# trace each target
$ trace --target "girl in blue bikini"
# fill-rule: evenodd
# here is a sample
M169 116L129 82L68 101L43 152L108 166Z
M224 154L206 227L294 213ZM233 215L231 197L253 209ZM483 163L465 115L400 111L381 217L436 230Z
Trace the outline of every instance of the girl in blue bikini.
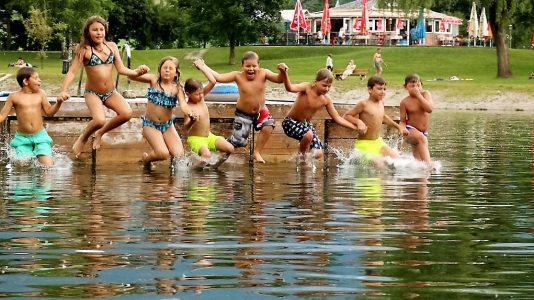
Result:
M117 45L113 42L107 42L108 24L104 19L98 16L93 16L88 18L83 29L82 39L77 50L77 54L63 82L60 94L57 97L58 101L63 101L69 98L68 88L72 82L79 67L83 65L87 75L84 95L86 104L91 114L92 119L73 145L72 149L77 158L81 154L83 147L91 135L96 134L92 146L96 151L100 148L102 135L130 120L132 113L130 106L120 93L115 91L115 82L113 78L113 65L119 74L131 76L139 76L148 72L148 67L144 65L139 66L135 71L124 66ZM116 115L107 122L103 106L115 111Z
M150 84L146 96L148 101L146 108L145 115L141 116L143 124L143 134L153 150L149 153L143 153L143 164L149 164L154 161L166 160L171 157L181 157L184 153L183 145L174 125L174 121L173 108L180 104L182 109L186 108L185 95L179 80L180 75L179 68L179 63L177 59L168 55L160 61L157 74L146 74L139 76L128 76L133 80Z

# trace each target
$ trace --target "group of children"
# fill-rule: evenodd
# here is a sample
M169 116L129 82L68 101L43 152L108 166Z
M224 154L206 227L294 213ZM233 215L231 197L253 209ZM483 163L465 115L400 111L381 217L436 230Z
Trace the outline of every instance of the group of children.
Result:
M401 119L399 125L385 114L383 101L386 91L386 82L379 76L372 76L368 82L369 97L341 116L336 110L328 94L334 79L332 72L326 68L318 71L314 81L294 84L289 80L288 67L282 63L278 65L278 74L260 67L259 56L253 52L245 52L241 64L241 70L222 74L218 73L206 65L202 59L195 60L194 65L208 78L208 84L204 87L201 82L192 78L186 80L183 87L180 80L179 61L173 57L166 57L161 60L156 74L150 74L148 66L142 65L134 70L125 67L121 59L117 45L105 39L108 32L107 21L95 15L87 20L83 30L83 37L71 66L63 82L61 91L54 106L49 103L45 93L40 87L41 82L36 71L31 68L21 68L17 74L17 80L22 89L10 95L0 113L0 123L4 120L14 106L19 126L11 145L15 149L17 157L37 156L40 163L52 166L52 141L44 128L41 109L50 117L58 111L62 103L70 97L67 91L79 67L83 65L87 74L84 97L92 118L74 144L71 151L78 157L89 138L94 134L93 149L98 150L104 134L130 120L132 111L126 100L116 91L112 74L114 65L118 73L131 79L148 84L146 112L142 117L143 135L151 146L152 151L143 154L142 160L146 164L156 161L184 155L184 148L174 125L173 107L179 106L184 115L184 127L188 135L187 142L191 150L201 157L200 164L206 164L214 151L223 152L215 166L225 161L236 148L246 146L251 129L260 131L254 152L254 160L264 163L261 153L274 129L275 123L265 103L266 82L283 83L287 91L298 93L294 104L282 122L282 128L287 136L300 141L299 151L301 155L310 155L317 159L323 156L323 147L311 121L318 110L325 108L334 121L343 126L357 131L359 136L354 145L369 160L380 166L384 156L397 157L397 153L385 144L380 137L382 123L396 127L412 147L414 158L430 164L427 137L429 115L432 111L432 99L429 92L423 90L420 78L416 75L406 76L405 87L410 94L400 104ZM211 133L209 111L203 97L214 87L216 82L226 83L235 82L239 90L232 135L226 139ZM108 121L105 117L104 106L114 111L116 115Z

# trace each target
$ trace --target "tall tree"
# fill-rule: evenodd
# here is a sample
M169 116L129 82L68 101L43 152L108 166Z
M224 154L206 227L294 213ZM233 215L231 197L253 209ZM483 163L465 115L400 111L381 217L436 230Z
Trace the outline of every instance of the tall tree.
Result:
M227 43L230 49L229 58L229 64L235 64L235 48L237 45L249 43L257 41L260 36L274 32L277 24L280 20L280 11L287 6L289 0L190 0L188 1L177 1L182 3L182 7L188 8L191 12L191 17L194 22L198 22L210 30L210 40Z
M509 52L507 40L507 35L509 31L509 26L520 9L525 9L532 0L477 0L476 2L481 6L486 7L487 17L490 22L497 52L497 77L502 78L506 78L512 75L509 59ZM403 9L408 10L413 10L421 7L430 8L448 6L460 6L471 5L471 0L443 0L439 1L435 0L380 0L381 5L389 5L394 4Z
M38 44L40 48L39 56L41 63L41 68L43 68L43 62L46 57L46 52L45 52L47 45L51 39L53 30L52 26L50 26L46 10L45 11L32 7L30 10L30 17L24 21L24 23L28 36Z

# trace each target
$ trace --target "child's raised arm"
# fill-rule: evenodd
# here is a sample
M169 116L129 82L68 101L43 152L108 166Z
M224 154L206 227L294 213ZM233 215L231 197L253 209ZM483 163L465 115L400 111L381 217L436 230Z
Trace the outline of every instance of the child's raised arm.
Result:
M273 72L268 69L264 69L266 73L266 79L274 83L283 83L284 79L284 77L281 71L277 74ZM287 70L287 67L286 68Z
M204 68L213 75L216 81L222 83L228 83L235 82L239 73L238 71L234 71L227 73L220 74L214 70L204 63L203 66L199 66L199 70L201 70L204 74L203 68Z
M204 95L208 94L213 88L215 86L216 80L213 74L210 70L205 64L203 60L204 59L198 58L193 63L193 64L197 69L201 71L208 80L208 85L206 85L203 89L203 91Z
M133 70L128 68L124 65L119 51L117 45L113 42L109 42L108 44L112 50L114 54L115 58L114 60L114 64L119 74L129 76L138 76L142 75L146 73L150 70L148 66L144 65L140 65L137 69Z
M297 84L292 84L289 79L288 72L288 68L286 64L282 63L278 64L278 68L282 77L285 89L290 92L296 92L294 93L302 92L306 91L306 89L309 84L310 83L305 82Z

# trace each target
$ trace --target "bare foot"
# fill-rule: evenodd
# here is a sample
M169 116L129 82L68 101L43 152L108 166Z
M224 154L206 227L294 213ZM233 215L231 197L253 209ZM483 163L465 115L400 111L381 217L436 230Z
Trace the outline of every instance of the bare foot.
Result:
M202 170L207 166L207 162L206 161L201 159L201 160L198 161L193 164L192 168L195 170Z
M72 147L72 150L76 158L80 158L79 157L81 154L84 146L86 142L87 141L82 140L80 135L75 142Z
M266 164L264 163L266 163L264 159L262 157L259 152L255 151L254 150L254 155L253 153L254 160L260 163Z
M93 144L92 148L95 150L99 150L101 146L101 142L102 136L99 132L100 131L96 131L95 134L93 142Z

